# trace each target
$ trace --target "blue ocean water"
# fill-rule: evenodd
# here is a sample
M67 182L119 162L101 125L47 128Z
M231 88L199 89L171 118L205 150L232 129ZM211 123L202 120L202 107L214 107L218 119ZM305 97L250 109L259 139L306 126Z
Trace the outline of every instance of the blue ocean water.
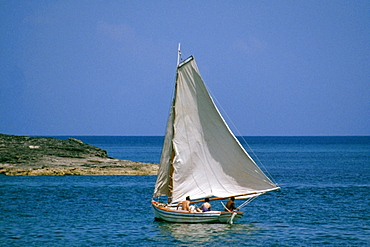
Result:
M259 197L246 207L244 217L233 225L217 224L174 224L154 221L150 203L156 176L67 176L59 177L37 176L33 177L0 175L0 246L223 246L227 245L234 246L370 246L370 137L245 137L258 159L281 187L281 191L268 193ZM110 157L146 162L159 162L163 137L120 137L76 136L87 143L106 149Z

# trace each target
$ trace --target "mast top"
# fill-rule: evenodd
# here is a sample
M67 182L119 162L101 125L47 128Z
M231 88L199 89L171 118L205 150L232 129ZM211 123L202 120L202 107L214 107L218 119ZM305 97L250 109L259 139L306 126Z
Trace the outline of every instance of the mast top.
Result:
M178 66L180 62L181 56L181 49L180 48L181 44L179 42L178 47L178 51L177 66Z

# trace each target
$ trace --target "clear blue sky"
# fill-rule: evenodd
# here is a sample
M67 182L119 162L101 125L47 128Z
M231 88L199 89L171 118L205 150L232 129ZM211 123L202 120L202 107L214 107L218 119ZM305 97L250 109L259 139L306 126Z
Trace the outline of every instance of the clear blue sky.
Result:
M183 58L194 55L203 78L212 93L242 135L370 135L370 0L344 1L337 0L297 1L94 1L22 1L3 0L0 5L0 133L20 135L164 135L174 84L177 55L177 45L181 42Z

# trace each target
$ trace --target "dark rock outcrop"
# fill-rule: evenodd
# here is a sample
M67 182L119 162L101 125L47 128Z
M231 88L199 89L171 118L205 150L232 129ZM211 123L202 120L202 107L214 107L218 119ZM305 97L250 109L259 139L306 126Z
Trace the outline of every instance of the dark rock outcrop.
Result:
M108 158L107 153L105 150L86 144L79 140L70 137L69 140L62 140L46 137L39 137L17 136L0 134L0 163L21 164L27 163L28 164L36 163L41 158L45 156L52 156L70 158L76 158L95 157Z
M155 174L158 169L158 165L151 163L144 163L115 159L108 156L105 150L84 143L80 140L73 138L67 140L63 140L47 137L37 137L19 136L0 134L0 174L13 175L96 175L100 174L109 175L122 175L126 174L135 175L135 174L144 175Z

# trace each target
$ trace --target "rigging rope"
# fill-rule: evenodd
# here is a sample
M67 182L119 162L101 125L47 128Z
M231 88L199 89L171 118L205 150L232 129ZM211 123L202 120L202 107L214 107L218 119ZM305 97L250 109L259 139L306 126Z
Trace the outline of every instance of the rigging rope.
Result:
M257 197L252 197L247 200L241 204L238 208L241 209L243 207L244 207L251 202L256 198L258 197L256 196Z

